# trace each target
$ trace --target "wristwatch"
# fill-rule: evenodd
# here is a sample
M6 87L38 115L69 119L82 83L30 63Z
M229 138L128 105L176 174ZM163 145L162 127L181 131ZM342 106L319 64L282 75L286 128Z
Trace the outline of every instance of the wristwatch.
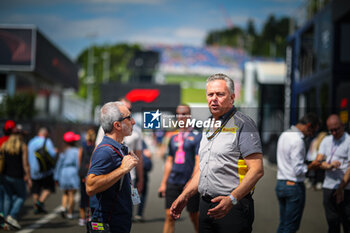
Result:
M235 197L233 197L231 193L229 196L233 205L235 205L239 202L238 201Z

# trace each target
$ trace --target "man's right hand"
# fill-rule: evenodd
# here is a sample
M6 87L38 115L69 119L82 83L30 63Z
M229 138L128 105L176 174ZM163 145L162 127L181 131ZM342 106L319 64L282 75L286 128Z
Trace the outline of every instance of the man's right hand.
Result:
M138 164L139 160L137 156L132 152L128 155L124 156L121 164L121 168L126 170L127 173Z
M184 195L180 195L172 204L172 205L170 209L170 214L174 220L176 220L180 218L181 214L182 211L187 204L188 200L189 199L186 199Z
M340 167L341 165L341 163L339 161L335 160L334 162L333 160L331 164L332 168L336 168L336 169Z
M308 166L308 168L309 170L314 169L318 169L321 165L322 162L321 161L316 159L317 160L312 161Z
M165 197L166 185L162 184L161 185L159 189L158 188L158 192L160 196L161 197Z

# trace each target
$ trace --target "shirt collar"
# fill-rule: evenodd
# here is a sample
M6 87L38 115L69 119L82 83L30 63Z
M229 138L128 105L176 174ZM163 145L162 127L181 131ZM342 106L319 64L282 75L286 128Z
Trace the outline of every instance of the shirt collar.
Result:
M236 110L235 106L231 106L233 107L227 112L221 116L220 115L219 119L221 122L225 121L225 119L229 117L232 113L232 112ZM213 116L210 117L213 118Z
M296 126L292 125L290 129L290 131L295 132L296 132L301 135L302 138L306 137L304 135Z
M104 142L100 144L104 144L107 143L111 145L120 151L122 151L124 156L125 155L128 154L128 147L123 144L120 143L107 136L104 136L103 141Z
M344 140L346 136L346 132L345 131L341 138L340 138L336 140L332 135L333 141L335 144L340 144L340 143L344 141L342 140Z

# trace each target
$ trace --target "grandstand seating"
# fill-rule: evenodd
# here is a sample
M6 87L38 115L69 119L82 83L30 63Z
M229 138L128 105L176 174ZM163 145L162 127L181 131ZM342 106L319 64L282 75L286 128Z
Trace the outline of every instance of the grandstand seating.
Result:
M212 70L222 70L223 73L226 70L242 70L244 62L250 59L249 55L244 50L227 47L209 46L211 47L201 47L182 45L150 45L145 47L145 49L160 52L160 68L166 72L166 70L177 73L183 73L186 71L192 73L209 73L214 71Z

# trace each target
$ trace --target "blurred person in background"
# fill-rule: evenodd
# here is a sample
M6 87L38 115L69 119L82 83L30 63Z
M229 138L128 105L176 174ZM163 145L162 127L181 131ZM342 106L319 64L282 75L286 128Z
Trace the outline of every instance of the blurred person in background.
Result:
M30 170L28 161L28 157L27 146L24 141L20 131L15 128L14 130L6 142L3 143L0 149L0 152L4 157L5 166L2 174L3 176L3 182L5 190L4 195L4 216L8 224L5 223L4 229L9 229L9 224L17 230L22 228L18 222L18 215L23 205L26 198L26 182L29 188L31 187L31 181Z
M96 133L94 129L89 129L86 133L85 137L85 141L82 142L82 146L79 150L79 166L80 188L80 214L79 225L81 226L85 226L86 224L86 217L87 209L89 206L89 198L86 193L85 183L87 174L88 174L88 170L89 170L91 157L95 147Z
M143 188L141 193L140 194L140 198L141 202L138 206L137 211L137 213L134 218L135 221L144 222L144 211L146 203L146 200L148 192L149 173L152 169L153 165L152 160L152 155L145 142L144 140L143 142L143 148L142 152L143 162Z
M76 144L80 139L80 135L76 134L72 131L68 131L63 135L63 139L65 143L65 148L63 152L59 154L59 158L56 167L54 177L55 181L57 181L61 190L63 191L61 206L61 214L63 218L73 219L74 201L74 196L80 185L80 181L78 173L79 167L79 163L78 159L79 149Z
M312 136L318 129L320 120L314 113L308 113L300 119L296 125L292 125L291 128L281 134L278 140L277 147L277 165L278 169L277 174L276 194L279 202L280 214L280 222L276 233L291 233L296 232L299 228L305 204L305 184L304 186L305 175L308 170L308 166L304 162L306 151L304 140L305 137Z
M0 165L1 170L0 175L0 222L2 229L4 225L4 205L3 207L4 201L4 192L3 178L2 174L4 166L4 156L0 156L0 161L1 167ZM15 128L16 127L16 123L15 122L11 120L7 120L4 125L3 130L4 134L1 138L0 136L0 147L1 147L3 143L7 141L10 136L12 132Z
M320 146L318 155L315 161L311 165L312 168L320 168L326 170L323 185L323 203L326 217L329 228L327 233L340 233L341 224L343 227L344 233L350 233L350 186L349 182L350 178L350 135L344 131L344 127L338 115L332 114L327 118L327 127L331 135L325 137Z
M158 148L158 150L161 145L162 145L164 136L165 136L165 131L160 129L156 129L153 134L153 135L155 139L156 145Z
M139 159L139 162L135 169L132 169L131 173L130 173L132 181L133 186L137 188L138 192L141 193L143 188L143 172L142 151L142 133L140 127L139 128L136 124L133 126L133 130L131 135L125 137L123 143L127 146L129 151L131 151L136 154L136 155ZM100 127L97 134L96 141L96 146L98 146L102 140L105 134L105 133L102 127ZM132 109L132 105L130 101L125 97L121 97L123 98L118 99L118 101L122 102L128 109L131 113Z
M167 157L166 155L168 154L169 144L171 137L175 135L177 133L172 130L168 130L170 131L164 131L164 135L162 139L161 143L158 147L157 145L157 150L156 152L158 157L163 159L165 163Z
M322 185L324 178L324 170L318 169L312 169L308 171L306 175L305 184L306 188L310 188L312 187L316 190L320 190L322 189ZM325 132L320 132L311 142L309 149L306 156L307 164L309 164L313 162L316 158L318 154L319 148L322 141L327 135L327 133Z
M47 170L43 170L35 154L39 149L44 148L48 152L52 159L56 159L56 150L51 140L48 136L49 134L47 128L42 127L38 130L38 134L28 142L28 158L30 167L30 171L32 180L32 187L31 191L33 200L34 208L34 213L37 214L43 213L47 213L44 207L44 203L51 193L55 192L55 183L53 178L54 168L51 168Z
M190 119L191 111L189 105L179 105L176 109L177 122L183 122L185 127L179 128L177 133L171 137L168 147L168 156L164 168L164 172L162 181L158 191L160 196L165 198L165 212L166 216L163 229L163 233L173 233L175 229L175 220L170 215L170 208L172 204L181 193L193 175L198 170L199 160L198 151L201 138L201 134L186 127L186 122ZM188 211L196 233L198 233L199 199L199 194L196 194L188 200L187 207L187 211Z
M4 125L4 126L3 130L4 134L1 138L0 136L0 146L5 142L7 141L9 137L13 130L14 128L15 130L16 124L13 120L7 120Z

